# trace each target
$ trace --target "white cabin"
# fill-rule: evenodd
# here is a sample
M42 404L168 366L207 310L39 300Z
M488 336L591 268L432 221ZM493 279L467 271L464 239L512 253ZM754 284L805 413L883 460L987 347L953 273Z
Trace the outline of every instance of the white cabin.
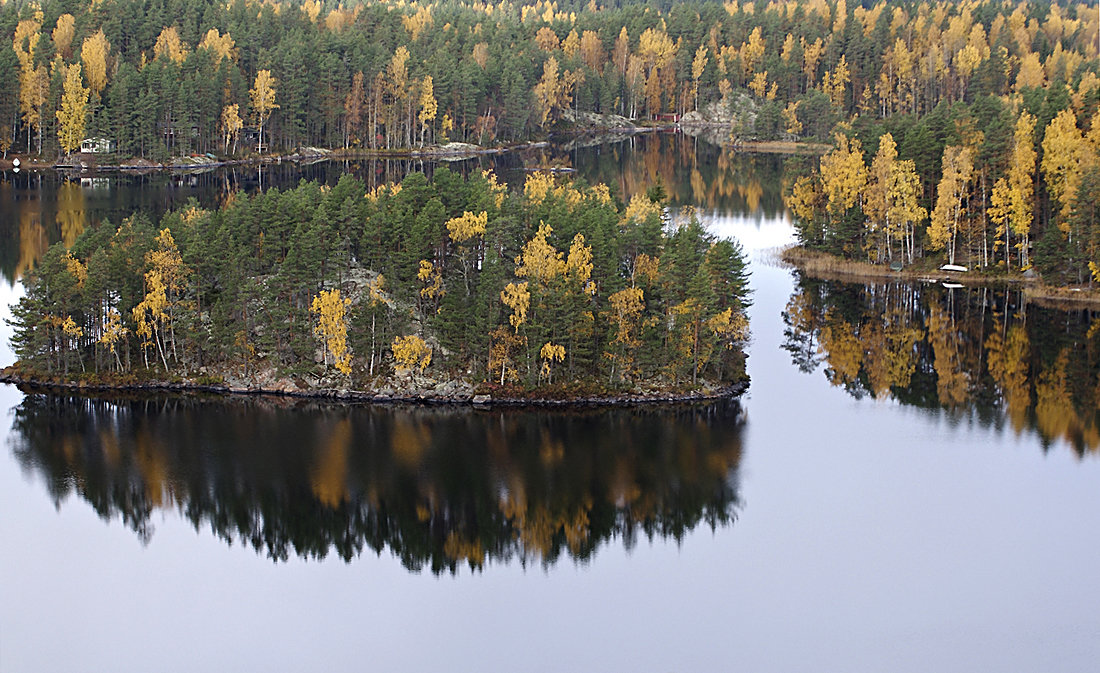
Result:
M115 141L97 137L95 138L87 138L81 141L80 149L81 153L91 153L96 154L111 153L115 151Z

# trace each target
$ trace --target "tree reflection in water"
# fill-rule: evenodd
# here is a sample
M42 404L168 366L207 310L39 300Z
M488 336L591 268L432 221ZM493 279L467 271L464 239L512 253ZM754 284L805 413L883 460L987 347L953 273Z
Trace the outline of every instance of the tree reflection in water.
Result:
M983 424L1000 427L1006 422L1015 433L1036 432L1047 446L1062 439L1080 455L1100 455L1100 312L1086 309L1058 309L1027 302L1019 290L983 288L945 288L937 284L888 283L856 284L799 277L783 316L786 327L784 347L805 373L821 368L832 385L844 388L854 397L891 398L903 404L943 410L952 417L973 417Z
M620 538L629 550L640 537L677 539L704 522L712 528L731 524L738 508L737 473L741 455L741 413L738 401L660 409L608 409L565 411L474 410L469 408L353 407L268 398L239 400L178 396L119 401L32 393L16 409L11 439L16 457L25 468L40 473L56 503L74 494L88 501L104 519L120 518L146 542L153 536L151 516L155 510L175 509L198 529L208 527L225 542L246 544L273 559L322 558L332 553L349 562L367 549L379 554L388 548L410 570L440 573L512 560L550 565L565 555L579 561L591 559L601 545Z

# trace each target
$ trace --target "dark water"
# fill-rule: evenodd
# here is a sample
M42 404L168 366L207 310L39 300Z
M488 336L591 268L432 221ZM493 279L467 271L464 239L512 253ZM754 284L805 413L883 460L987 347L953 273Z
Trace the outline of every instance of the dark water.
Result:
M629 548L644 540L681 539L702 523L712 529L732 523L737 507L737 470L740 459L740 405L735 401L674 409L582 410L555 413L414 407L351 407L294 402L283 399L237 400L173 397L120 401L29 394L14 410L11 447L22 470L37 474L56 503L73 496L87 501L103 519L120 521L146 543L153 539L156 516L164 510L180 512L197 530L207 529L229 544L242 544L275 561L337 557L349 563L364 554L388 553L412 571L455 572L465 565L475 569L512 561L552 567L562 557L585 563L613 540Z
M1100 468L1096 437L1096 316L1025 305L1013 293L951 290L932 286L848 285L803 280L769 261L768 251L792 238L778 198L783 161L767 157L747 160L667 138L536 159L571 163L583 176L611 176L625 192L660 176L677 205L696 205L716 234L736 236L753 255L751 389L740 405L641 411L589 411L565 414L405 408L350 408L261 400L234 402L196 398L108 401L25 395L0 386L0 438L0 671L87 670L714 671L1094 671L1100 656L1100 578L1091 570L1100 549ZM45 239L63 235L47 216L39 217ZM3 210L5 261L15 227ZM19 288L0 282L0 300L8 304Z

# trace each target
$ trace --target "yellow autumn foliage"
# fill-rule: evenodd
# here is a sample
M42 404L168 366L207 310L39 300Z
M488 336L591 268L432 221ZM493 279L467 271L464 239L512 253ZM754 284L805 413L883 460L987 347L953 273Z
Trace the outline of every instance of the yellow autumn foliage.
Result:
M447 220L446 227L451 239L456 242L461 243L484 234L486 230L488 219L488 213L483 211L477 215L465 210L463 215Z
M408 372L415 367L422 373L431 362L432 350L423 339L416 335L394 337L391 347L395 360L398 373Z
M317 316L318 321L314 328L314 334L321 340L326 364L328 354L332 355L334 367L343 374L351 375L351 354L347 344L347 320L346 309L351 303L351 299L342 297L338 289L321 291L312 301L310 311Z

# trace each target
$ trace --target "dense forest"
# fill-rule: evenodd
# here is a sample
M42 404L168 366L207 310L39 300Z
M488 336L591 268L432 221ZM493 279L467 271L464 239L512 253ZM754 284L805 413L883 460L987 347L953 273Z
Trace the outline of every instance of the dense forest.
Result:
M950 419L998 427L1003 423L1018 434L1036 432L1048 446L1062 439L1081 455L1100 451L1100 387L1096 386L1100 362L1100 318L1095 311L1055 309L1026 302L1018 290L1001 288L946 289L938 285L903 283L852 284L801 277L783 315L786 326L784 348L790 352L795 365L805 372L822 369L829 382L858 398L892 399L902 404L939 410Z
M374 2L158 0L0 1L0 29L13 47L0 52L0 123L5 144L39 152L68 151L81 136L103 136L116 141L119 153L149 157L263 147L409 147L447 138L485 143L529 138L552 128L566 110L619 114L635 119L684 114L717 101L742 102L734 129L765 137L828 139L835 124L855 119L892 119L895 137L943 103L973 102L985 96L1021 100L1030 109L1054 96L1038 118L1041 128L1078 93L1087 108L1095 97L1098 15L1081 2L848 2L841 0L717 2Z
M216 211L192 207L170 213L155 224L140 216L87 228L69 247L57 242L24 278L26 294L14 308L14 346L24 373L118 381L181 377L266 383L294 378L297 387L376 387L381 380L409 383L420 373L441 380L535 388L579 381L598 390L688 387L740 380L745 373L741 345L747 337L745 260L738 244L708 235L692 212L667 222L659 187L622 205L605 186L560 181L547 173L530 173L522 191L509 192L490 171L465 178L439 167L430 182L422 172L371 190L349 175L331 188L307 182L292 190L233 196Z
M234 154L305 147L395 149L454 140L491 144L547 136L570 110L665 120L703 109L702 119L727 119L731 139L826 140L836 148L790 186L788 199L805 245L865 261L913 263L924 257L986 269L1033 269L1053 284L1083 283L1100 273L1100 232L1094 207L1100 192L1100 134L1092 124L1100 94L1100 19L1095 9L1073 2L848 2L844 0L612 3L318 2L171 0L103 0L37 3L7 0L0 5L0 31L12 37L12 50L0 50L0 144L52 156L73 150L84 136L114 141L118 155L157 158L194 153Z

